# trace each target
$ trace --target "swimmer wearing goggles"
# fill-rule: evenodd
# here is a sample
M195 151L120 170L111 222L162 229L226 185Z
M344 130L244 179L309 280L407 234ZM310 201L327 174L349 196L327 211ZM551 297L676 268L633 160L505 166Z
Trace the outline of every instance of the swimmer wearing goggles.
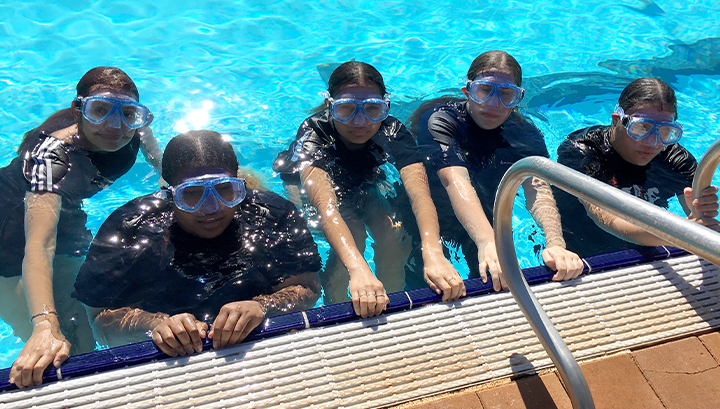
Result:
M476 103L481 104L487 101L495 94L503 105L507 108L512 108L518 105L523 99L525 90L512 84L506 83L496 83L483 80L467 81L467 88L470 98Z
M101 96L91 96L89 97L77 97L75 101L77 106L87 120L95 124L100 124L117 113L125 124L131 129L137 129L149 123L149 119L151 115L149 109L145 106L131 99L119 99Z
M230 177L225 174L211 174L188 179L177 186L169 188L174 202L177 207L183 211L192 213L198 211L201 207L206 211L210 213L217 212L220 208L219 204L229 207L235 207L244 200L246 193L244 179L240 178Z
M343 123L347 123L359 113L362 112L370 121L375 123L383 121L388 117L390 100L386 98L382 99L374 98L359 100L346 98L335 100L327 96L329 102L333 118L338 121Z
M626 115L622 107L616 105L615 112L619 116L622 125L626 130L629 137L635 140L640 140L652 134L656 133L661 143L666 146L677 143L680 139L683 133L682 125L673 121L671 122L658 122L648 118L638 117L631 115Z

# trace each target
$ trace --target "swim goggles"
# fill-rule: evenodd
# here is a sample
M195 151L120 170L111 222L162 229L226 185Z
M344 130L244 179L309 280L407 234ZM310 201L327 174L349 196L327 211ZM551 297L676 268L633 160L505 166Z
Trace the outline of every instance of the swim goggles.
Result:
M335 100L332 98L328 98L333 118L343 123L347 123L360 112L363 112L368 119L375 123L380 122L388 117L390 100L386 98L382 99L374 98L362 100L350 99L346 98Z
M207 199L214 200L228 207L234 207L244 200L246 193L244 179L225 176L202 180L199 178L189 180L175 187L168 188L173 194L173 200L176 206L180 209L187 212L194 212L201 208Z
M663 145L671 145L678 142L683 133L682 125L675 122L657 122L649 118L635 117L626 115L622 107L616 105L615 113L619 115L622 124L631 138L635 140L640 140L656 132L660 140Z
M90 97L77 97L76 100L81 109L83 116L89 121L96 124L101 123L105 121L117 112L122 120L129 128L134 129L147 125L150 114L149 109L143 105L134 101L128 100L121 100L99 96L92 96Z
M512 84L504 83L497 83L481 80L477 80L473 81L468 81L467 86L470 98L480 105L490 99L493 94L496 94L501 103L507 108L511 108L517 106L523 99L525 90Z

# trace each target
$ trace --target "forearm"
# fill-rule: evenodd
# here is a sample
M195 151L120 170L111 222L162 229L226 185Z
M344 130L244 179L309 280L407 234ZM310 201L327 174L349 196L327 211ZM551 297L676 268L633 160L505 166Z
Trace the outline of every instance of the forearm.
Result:
M480 200L476 192L469 179L466 169L455 169L447 168L439 170L440 175L449 197L455 214L458 219L478 247L482 244L494 241L494 235L492 227L485 213Z
M150 313L141 309L125 307L118 309L91 309L91 315L95 315L94 319L90 319L96 332L106 340L109 346L116 346L139 341L149 338L148 333L170 316L164 313Z
M23 280L30 316L50 312L55 314L56 310L54 302L52 277L53 273L53 261L55 253L57 226L62 201L59 195L48 193L40 194L28 193L25 198L25 223L26 241L22 272Z
M314 307L320 295L320 287L318 282L317 286L297 285L293 285L280 289L272 294L256 296L252 299L259 303L266 317L274 316L293 312L300 311Z
M546 248L557 246L565 248L566 244L563 238L561 220L553 194L550 185L542 179L534 177L528 179L523 183L526 199L526 205L533 218L542 229L545 234L546 240Z
M303 184L311 204L317 208L320 216L321 228L327 241L342 263L348 270L351 276L355 274L372 273L357 246L350 230L340 214L333 185L326 173L318 168L308 167L302 171Z
M599 208L593 204L585 203L588 215L593 219L597 225L605 231L619 238L639 245L648 246L657 246L669 244L638 226L626 221L625 220Z
M136 131L141 141L141 150L147 162L159 173L161 173L161 164L162 152L154 135L151 128L149 126L145 126Z
M438 219L436 209L431 197L427 176L424 167L421 163L415 163L406 166L400 169L400 175L409 198L413 212L415 216L421 236L423 257L428 252L442 251L440 239Z

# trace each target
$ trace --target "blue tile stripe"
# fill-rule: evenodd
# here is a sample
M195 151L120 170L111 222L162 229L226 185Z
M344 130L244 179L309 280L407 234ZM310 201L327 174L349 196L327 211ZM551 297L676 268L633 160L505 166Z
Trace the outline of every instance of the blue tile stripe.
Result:
M152 341L148 341L72 356L62 366L61 371L62 379L71 378L148 362L168 357L156 347ZM246 340L251 341L271 337L306 328L306 317L310 327L319 327L359 319L355 314L350 302L310 309L303 312L299 312L268 318L248 335ZM641 247L633 250L626 250L585 258L586 265L582 273L587 273L589 264L593 273L689 254L686 251L671 247ZM392 313L441 301L441 297L426 287L419 289L388 294L390 301L385 313ZM540 284L551 280L554 273L545 266L540 266L522 270L529 285ZM465 280L467 296L476 296L493 292L491 281L484 284L479 277ZM0 392L17 389L15 385L9 383L10 368L0 370ZM43 380L43 385L59 379L56 368L46 370ZM205 339L203 345L203 350L212 349L212 341Z

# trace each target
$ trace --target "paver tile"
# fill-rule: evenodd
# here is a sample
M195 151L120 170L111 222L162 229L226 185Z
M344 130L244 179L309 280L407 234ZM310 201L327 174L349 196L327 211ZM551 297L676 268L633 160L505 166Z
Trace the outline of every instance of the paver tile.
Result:
M720 367L702 342L697 337L691 337L669 343L632 352L638 365L667 409L717 409L720 401Z
M720 332L715 332L707 334L698 337L704 345L713 356L716 361L720 364Z
M621 354L581 364L581 368L586 378L597 409L664 409L663 405L629 354Z
M637 350L632 353L635 360L644 373L648 371L663 372L678 372L691 373L708 370L718 366L716 361L698 338L693 336L675 341L647 348Z
M424 403L413 407L413 409L484 409L478 397L475 392L464 392L464 393L449 396L440 400Z
M509 384L491 389L477 392L485 409L572 409L571 402L555 372L537 376L531 376L523 378Z

